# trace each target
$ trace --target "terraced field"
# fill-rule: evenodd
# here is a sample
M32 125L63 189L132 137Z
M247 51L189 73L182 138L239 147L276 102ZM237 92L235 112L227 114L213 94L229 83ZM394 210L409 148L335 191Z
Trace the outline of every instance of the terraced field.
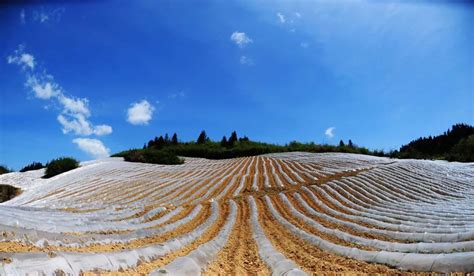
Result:
M42 171L0 175L0 183L16 186L23 190L19 196L0 204L0 275L47 274L137 274L168 275L223 274L300 275L314 273L348 272L352 273L451 272L474 272L474 164L389 159L347 154L284 153L225 160L211 160L187 158L184 165L168 166L124 162L119 157L84 163L80 168L49 179L41 179Z

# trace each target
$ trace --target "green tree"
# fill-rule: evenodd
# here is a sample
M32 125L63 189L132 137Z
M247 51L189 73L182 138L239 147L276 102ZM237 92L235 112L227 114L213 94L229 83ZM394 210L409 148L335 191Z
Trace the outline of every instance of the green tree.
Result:
M208 139L206 132L204 130L202 131L201 132L197 139L197 144L205 144Z
M174 133L171 139L171 144L174 145L178 145L178 138L176 133Z
M162 137L164 136L160 136L157 140L155 146L156 148L160 149L164 147L166 143L165 144L165 139Z
M0 166L0 174L3 174L11 172L12 171L5 166L1 165Z
M354 145L351 139L349 139L348 144L349 149L350 148L354 148Z
M24 172L32 170L36 170L44 168L44 165L40 162L34 162L30 164L29 164L21 169L20 172Z
M222 141L221 139L220 146L223 147L227 147L228 143L226 136L223 136Z
M250 141L248 137L246 136L239 138L239 142L249 142Z
M341 139L339 143L339 147L344 147L345 145L342 139Z
M237 134L236 131L233 131L231 134L231 135L228 140L228 144L230 147L234 146L235 142L239 141L238 140Z
M76 168L79 166L79 162L73 158L65 157L60 157L62 158L55 159L49 162L46 166L46 170L45 174L42 178L49 178L62 173Z

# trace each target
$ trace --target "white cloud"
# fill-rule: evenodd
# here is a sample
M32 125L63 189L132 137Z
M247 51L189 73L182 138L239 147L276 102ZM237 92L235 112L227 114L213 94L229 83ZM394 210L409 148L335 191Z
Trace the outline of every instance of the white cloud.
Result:
M65 11L65 8L48 9L43 7L41 7L41 9L33 11L33 15L32 20L40 23L53 22L58 22L60 21L62 16Z
M112 127L108 125L98 125L94 127L94 134L99 135L97 136L107 135L111 133L112 133Z
M168 97L170 99L178 99L176 98L182 99L186 97L186 93L181 91L181 92L169 94ZM159 103L158 101L157 103Z
M45 70L37 74L35 67L34 56L24 52L24 46L20 45L13 55L7 58L8 64L15 64L24 68L31 68L30 72L26 73L26 79L25 86L31 90L36 98L47 100L55 100L61 108L61 113L57 117L58 122L61 123L63 134L71 133L82 136L95 135L101 136L112 133L112 127L107 125L100 125L94 126L88 119L91 114L88 104L90 102L85 98L76 98L64 95L62 87L54 81L53 76L47 74Z
M80 149L85 152L91 156L95 158L104 158L109 156L110 154L110 149L106 147L105 146L100 140L87 138L77 138L73 140L73 143L77 144L79 148Z
M276 14L280 22L280 23L284 23L286 22L286 18L285 17L281 12L279 12Z
M330 128L326 129L325 134L328 138L330 138L334 137L334 133L335 127L328 127Z
M25 24L26 22L26 16L25 11L23 8L20 13L20 20L21 24Z
M254 64L252 59L246 56L241 56L240 59L240 63L244 65L252 65Z
M302 48L308 48L309 47L309 43L305 42L301 42L300 45Z
M62 131L64 134L73 133L76 135L84 136L88 136L94 134L98 136L108 135L108 134L112 133L112 127L108 125L103 125L93 126L86 118L83 114L73 114L75 115L60 114L57 118L58 122L62 125Z
M133 103L127 112L127 121L132 124L135 125L145 125L149 123L149 122L152 118L153 112L155 109L148 101L144 100L140 101L142 102Z
M26 65L32 69L36 68L35 67L35 57L29 54L22 54L20 58L20 62L24 63Z
M230 38L233 41L240 47L242 48L246 46L248 44L253 43L253 40L248 37L246 33L242 32L234 31L236 32L233 32Z
M89 121L81 114L77 114L73 116L63 115L65 114L62 114L58 115L57 119L62 126L62 132L65 134L72 132L77 135L81 135L86 136L93 134L93 129Z
M15 64L19 65L24 69L28 68L32 70L34 69L35 65L35 59L33 55L24 52L24 45L20 45L18 49L14 52L14 55L9 55L7 58L7 63L10 64Z
M298 12L296 12L294 13L297 18L301 18L301 14Z
M81 114L87 117L90 116L90 111L88 107L88 100L84 98L83 99L79 98L75 99L60 94L58 97L58 101L63 105L63 111L64 113L75 114Z
M34 75L30 75L29 77L28 75L25 85L26 86L32 90L35 96L36 97L42 99L47 99L60 95L61 93L59 86L52 81L48 80L38 80L38 78Z

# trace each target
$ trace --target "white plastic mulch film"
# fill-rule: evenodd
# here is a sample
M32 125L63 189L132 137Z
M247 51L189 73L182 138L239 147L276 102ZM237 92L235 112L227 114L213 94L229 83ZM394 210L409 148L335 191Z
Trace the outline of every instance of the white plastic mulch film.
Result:
M82 163L80 168L49 179L42 179L43 170L0 175L0 183L23 189L20 195L0 205L0 275L51 275L62 272L73 275L91 271L120 271L139 268L145 264L149 264L148 272L154 275L198 275L206 270L215 260L230 238L243 204L247 205L249 211L246 218L259 257L273 275L305 275L313 271L276 246L262 220L263 214L291 234L288 239L296 238L319 250L361 262L379 264L404 271L474 272L474 165L440 161L400 160L350 154L335 153L319 154L292 152L223 160L210 160L187 157L184 165L170 166L123 162L122 158L111 158ZM151 265L154 261L186 248L187 255L173 257L166 265ZM209 230L219 228L209 237Z

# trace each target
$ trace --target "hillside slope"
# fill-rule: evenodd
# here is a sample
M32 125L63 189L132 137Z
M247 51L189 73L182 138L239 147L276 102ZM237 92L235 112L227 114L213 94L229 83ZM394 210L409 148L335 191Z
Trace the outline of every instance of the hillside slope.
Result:
M23 189L22 194L0 205L0 275L20 275L33 272L52 274L60 271L73 274L98 272L168 274L197 273L212 274L243 273L280 274L291 272L295 274L341 272L380 273L396 273L401 271L472 272L474 268L474 163L450 163L442 161L402 160L338 153L319 154L292 152L222 160L187 158L184 164L171 166L124 162L120 157L82 163L81 167L49 179L41 179L42 170L1 175L0 183L13 185Z

